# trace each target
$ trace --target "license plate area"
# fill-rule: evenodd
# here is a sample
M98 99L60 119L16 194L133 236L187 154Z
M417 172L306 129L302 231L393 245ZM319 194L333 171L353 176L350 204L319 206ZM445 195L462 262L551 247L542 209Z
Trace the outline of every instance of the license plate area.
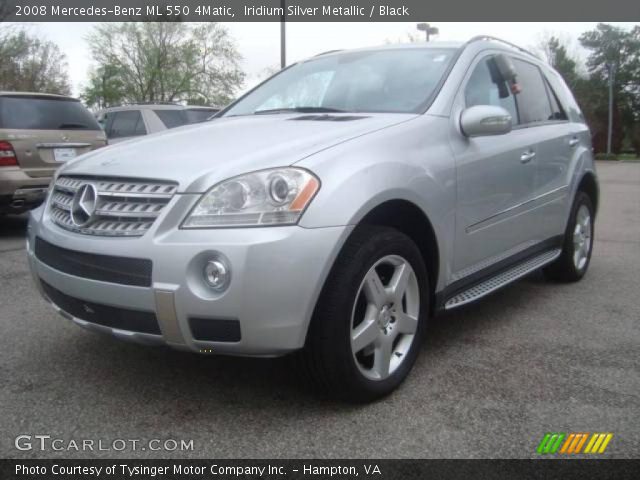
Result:
M54 161L62 163L72 159L77 156L77 152L75 148L53 148Z

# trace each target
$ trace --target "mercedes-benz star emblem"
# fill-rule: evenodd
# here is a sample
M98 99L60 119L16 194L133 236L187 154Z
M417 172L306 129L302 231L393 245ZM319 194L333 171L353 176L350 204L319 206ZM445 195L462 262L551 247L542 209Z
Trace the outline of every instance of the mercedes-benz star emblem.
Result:
M95 185L88 183L81 186L74 195L70 213L71 220L76 226L81 227L87 225L92 219L96 210L97 196Z

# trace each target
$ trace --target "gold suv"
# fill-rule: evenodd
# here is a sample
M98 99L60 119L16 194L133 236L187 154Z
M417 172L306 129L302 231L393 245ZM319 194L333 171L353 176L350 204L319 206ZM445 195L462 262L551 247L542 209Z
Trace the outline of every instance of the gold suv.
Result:
M106 145L106 138L99 125L91 114L77 99L57 95L33 93L0 92L0 214L23 212L40 204L45 197L48 186L55 171L61 164L89 151Z

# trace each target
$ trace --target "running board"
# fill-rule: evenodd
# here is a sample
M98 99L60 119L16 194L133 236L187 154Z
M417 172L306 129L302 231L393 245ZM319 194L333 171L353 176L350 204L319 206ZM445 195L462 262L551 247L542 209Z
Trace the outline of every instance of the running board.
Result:
M459 293L447 300L445 304L445 310L456 308L479 299L505 286L550 263L560 256L562 249L554 249L537 255L523 262L513 266Z

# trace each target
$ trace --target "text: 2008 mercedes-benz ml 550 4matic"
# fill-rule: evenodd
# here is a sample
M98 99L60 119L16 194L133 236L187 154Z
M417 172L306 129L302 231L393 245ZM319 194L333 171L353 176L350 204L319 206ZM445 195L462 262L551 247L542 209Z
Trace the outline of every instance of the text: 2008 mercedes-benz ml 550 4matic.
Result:
M196 352L264 356L297 353L311 378L323 390L351 400L368 401L394 390L414 365L429 316L469 303L541 267L551 278L574 282L584 275L590 262L598 191L589 131L569 89L555 71L532 55L505 42L483 37L461 44L398 45L320 55L287 68L253 90L204 124L180 128L84 155L59 170L44 205L31 214L27 251L35 280L45 297L66 317L83 327L150 344L163 344Z

